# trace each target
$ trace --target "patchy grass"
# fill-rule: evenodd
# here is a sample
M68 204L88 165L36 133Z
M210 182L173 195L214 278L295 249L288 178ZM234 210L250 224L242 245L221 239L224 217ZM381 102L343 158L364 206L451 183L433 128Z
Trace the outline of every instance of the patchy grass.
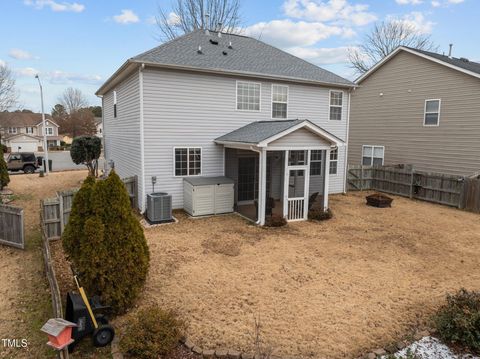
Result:
M303 357L351 358L374 348L383 347L404 337L416 327L426 325L432 314L443 303L445 294L463 287L473 290L480 289L480 264L478 260L480 224L478 215L442 206L395 197L392 208L381 209L365 206L365 193L331 196L330 203L335 215L330 221L296 222L280 228L261 228L249 225L237 215L192 219L178 212L179 223L147 229L146 234L151 253L151 268L140 306L156 304L165 309L176 309L189 323L188 334L194 342L206 348L225 347L255 352L255 318L260 317L265 346L273 348L273 355Z

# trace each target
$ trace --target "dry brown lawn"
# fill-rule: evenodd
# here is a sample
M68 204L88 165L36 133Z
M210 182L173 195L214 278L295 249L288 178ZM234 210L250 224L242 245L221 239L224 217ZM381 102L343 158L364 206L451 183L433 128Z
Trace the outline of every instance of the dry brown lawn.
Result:
M39 199L55 196L56 191L70 189L79 186L80 181L86 177L86 171L69 172L51 173L48 177L40 178L38 174L26 175L14 175L10 177L11 181L8 187L14 191L16 200L10 204L24 208L25 233L26 237L26 251L19 250L0 245L0 338L22 339L26 337L29 346L25 349L6 350L0 341L0 358L44 358L50 352L46 350L46 337L38 331L51 314L51 306L49 300L50 294L43 271L43 261L40 246L39 215Z
M294 223L279 229L263 229L249 224L236 215L191 219L179 213L179 223L148 229L146 233L151 252L151 269L141 304L155 302L164 307L177 309L189 322L188 333L192 340L206 348L225 347L253 351L254 317L260 318L262 326L261 335L265 345L274 348L274 354L306 357L351 358L365 351L397 341L417 326L425 324L432 313L442 302L446 293L465 287L472 290L480 290L480 216L437 205L396 197L391 209L380 209L365 206L364 193L331 196L331 205L335 218L323 223L306 222Z

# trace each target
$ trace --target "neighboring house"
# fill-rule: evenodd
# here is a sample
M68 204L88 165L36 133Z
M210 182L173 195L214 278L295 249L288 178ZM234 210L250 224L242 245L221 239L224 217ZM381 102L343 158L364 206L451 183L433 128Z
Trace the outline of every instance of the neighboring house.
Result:
M130 59L114 73L96 93L102 97L105 150L106 163L112 163L121 177L138 175L139 209L145 211L146 195L153 190L152 177L156 177L155 190L173 195L173 208L184 208L184 179L194 182L191 177L226 176L233 180L235 209L262 224L272 211L292 220L306 219L310 194L319 193L318 201L324 208L328 208L328 193L339 193L345 191L345 161L350 92L354 85L349 81L276 48L249 37L197 30Z
M348 163L369 165L412 164L417 170L463 175L469 175L480 171L480 64L463 58L456 58L404 47L400 47L381 61L357 80L358 86L352 94L352 108L349 135L349 150Z
M95 117L96 129L96 136L100 138L103 138L103 125L102 118L100 117Z
M0 132L2 144L6 145L9 151L14 152L32 152L43 151L43 132L42 115L38 113L20 112L2 112L0 115ZM61 138L58 134L58 130L59 126L51 119L50 115L46 115L46 125L47 143L49 147L54 146L59 146Z

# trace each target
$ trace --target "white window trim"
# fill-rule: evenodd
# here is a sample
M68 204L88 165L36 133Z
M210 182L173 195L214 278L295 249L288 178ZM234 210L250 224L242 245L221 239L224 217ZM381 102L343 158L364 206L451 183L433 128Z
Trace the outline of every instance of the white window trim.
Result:
M203 148L199 146L175 146L177 147L173 147L173 176L178 178L191 177L197 177L202 175L203 171ZM176 175L175 166L175 153L176 149L187 149L187 175ZM196 175L189 175L189 155L188 150L191 149L200 149L200 173Z
M258 82L250 81L236 80L235 91L235 110L241 112L261 112L262 104L261 106L262 100L262 83ZM259 85L259 110L258 110L238 109L238 83L250 83Z
M289 103L289 86L287 85L273 83L271 86L271 119L274 120L286 120L288 119ZM287 105L286 113L286 117L285 118L273 117L273 102L274 104L273 97L273 87L276 86L287 87L287 101L285 102L275 101L275 103L283 103Z
M335 176L339 175L338 167L339 161L339 156L340 150L339 152L339 147L335 147L337 148L332 148L328 153L329 158L328 162L328 174L331 176ZM336 162L336 173L330 173L330 167L332 162ZM337 150L337 158L334 160L331 159L331 155L333 151ZM325 173L327 170L327 169L325 169Z
M371 147L372 149L372 151L371 162L369 166L373 166L374 150L376 148L382 148L383 152L382 161L382 167L384 164L385 150L385 146L377 145L362 145L361 163L363 166L364 148L367 147ZM379 157L374 157L377 158Z
M26 134L33 134L33 127L26 127Z
M10 134L17 134L18 132L18 131L17 127L9 127L8 132Z
M53 127L48 126L50 127L45 127L44 129L44 133L48 136L54 136L54 132ZM50 131L46 131L50 129L51 129L51 133L47 133Z
M424 107L423 122L423 126L426 127L438 127L440 123L441 105L441 99L426 99L425 102ZM438 112L429 112L427 113L427 110L426 111L427 106L427 102L429 102L430 101L438 101L439 103ZM437 114L438 113L438 117L437 124L427 124L425 123L426 117L427 114L431 114L433 114L433 113Z
M329 121L337 121L339 122L343 120L343 111L345 96L345 92L342 90L334 90L330 89L329 92L329 96L328 101L329 105L328 110L328 117ZM342 104L341 106L335 105L331 105L331 96L332 92L341 92L342 94ZM330 111L331 107L340 107L341 109L341 116L340 120L332 120L330 117Z

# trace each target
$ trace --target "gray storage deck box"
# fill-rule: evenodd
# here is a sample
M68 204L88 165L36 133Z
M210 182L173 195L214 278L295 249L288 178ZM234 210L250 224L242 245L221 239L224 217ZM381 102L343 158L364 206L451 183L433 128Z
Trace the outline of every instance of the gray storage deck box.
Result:
M233 212L234 202L234 181L227 177L189 177L184 179L184 210L192 216L197 216L227 213Z

